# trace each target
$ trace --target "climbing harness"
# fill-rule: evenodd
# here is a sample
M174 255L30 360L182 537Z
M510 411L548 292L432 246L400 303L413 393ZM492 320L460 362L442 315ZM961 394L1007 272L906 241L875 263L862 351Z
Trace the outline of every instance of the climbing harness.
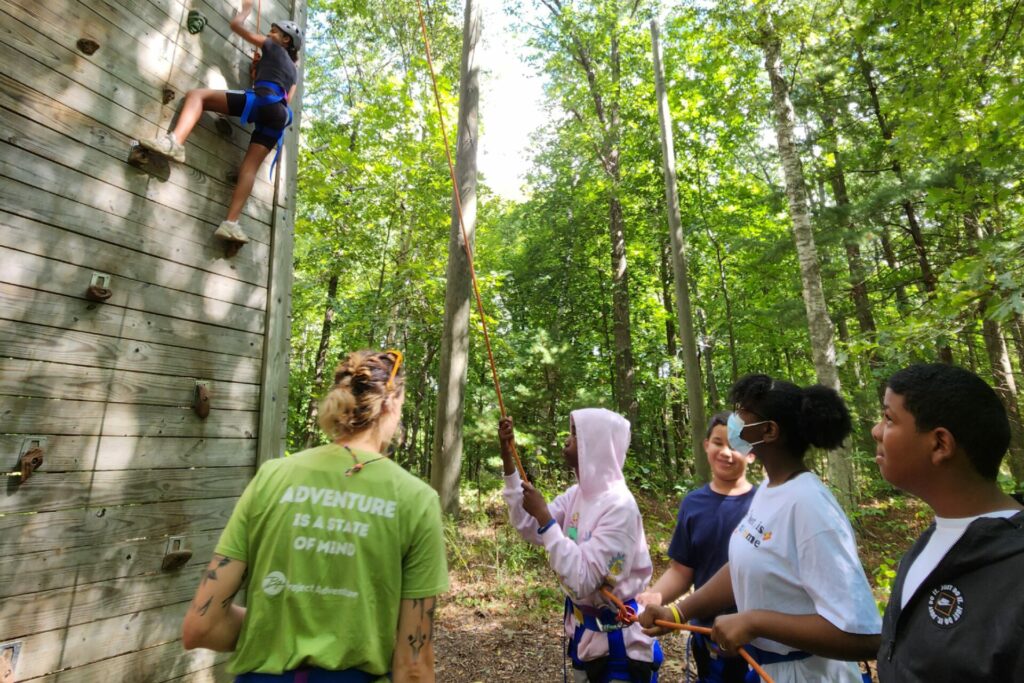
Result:
M421 0L417 0L420 24L425 46L427 63L431 78L449 170L454 192L455 202L467 260L468 269L470 273L483 335L500 412L502 418L507 417L488 331L487 323L473 263L472 253L463 215L460 193L453 163L435 74L422 4ZM529 480L521 462L514 441L510 444L516 468L524 482Z
M585 631L592 631L605 634L608 638L608 655L605 681L631 681L629 668L630 659L626 649L626 640L622 632L634 622L627 623L620 620L623 610L614 611L610 609L577 604L565 597L565 613L571 612L576 626L569 643L568 654L572 660L572 669L586 669L586 664L576 652ZM657 683L657 670L666 658L660 645L655 639L651 664L654 670L651 675L650 683ZM623 604L632 611L636 617L636 600L630 600Z
M292 123L293 113L288 104L287 94L281 86L274 82L261 80L254 83L253 89L245 91L246 101L240 119L243 125L251 123L250 117L257 108L269 105L284 102L287 115L287 119L283 127L280 128L254 122L254 133L274 138L275 142L275 154L270 167L269 175L273 179L273 173L281 152L285 129ZM271 90L273 94L265 95L256 95L255 88L264 88Z

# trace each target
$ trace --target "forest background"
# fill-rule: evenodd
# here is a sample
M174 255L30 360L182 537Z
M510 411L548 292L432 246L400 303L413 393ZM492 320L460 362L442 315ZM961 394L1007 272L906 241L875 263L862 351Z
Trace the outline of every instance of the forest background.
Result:
M893 494L877 473L869 427L878 419L880 390L887 375L913 361L950 361L972 369L998 388L1014 424L1014 443L1000 478L1008 490L1024 486L1024 449L1018 404L1024 357L1024 236L1022 232L1024 9L1019 0L854 0L675 2L662 5L647 0L515 0L502 5L530 46L529 64L544 78L545 123L531 135L532 163L522 201L506 201L489 190L485 176L477 189L475 263L507 410L515 418L521 455L549 493L565 484L560 455L571 409L602 404L632 417L634 433L626 473L634 490L658 494L689 491L702 476L700 451L694 449L676 311L649 21L659 20L694 327L705 413L723 410L730 383L747 372L762 372L803 385L820 381L823 363L831 363L856 422L849 448L835 455L815 454L815 468L829 480L828 457L841 459L852 479L845 487L847 507ZM406 354L405 430L394 459L429 481L434 466L441 356L452 190L414 0L311 0L299 179L288 444L292 452L320 442L315 411L341 353L360 348L399 348ZM475 311L472 316L460 458L440 462L455 471L463 493L492 491L500 485L496 436L498 406ZM456 139L464 2L434 0L424 6L449 138ZM802 175L815 248L811 265L794 240L793 168ZM794 144L789 159L777 141L781 89L792 104ZM824 315L807 314L807 267L819 270ZM483 119L480 136L503 136Z

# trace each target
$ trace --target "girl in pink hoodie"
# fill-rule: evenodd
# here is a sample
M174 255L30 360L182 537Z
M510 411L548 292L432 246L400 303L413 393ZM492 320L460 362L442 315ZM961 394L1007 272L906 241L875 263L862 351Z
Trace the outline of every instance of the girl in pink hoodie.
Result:
M528 482L522 482L512 459L514 432L511 417L498 423L505 479L503 495L508 507L512 524L526 541L543 547L567 597L565 623L573 663L574 683L607 683L618 680L633 683L655 683L662 656L656 640L643 634L638 627L623 627L615 621L616 610L599 592L603 585L635 609L634 597L646 589L653 573L639 508L621 474L630 440L630 424L624 417L604 409L581 409L570 414L570 434L562 452L567 465L575 471L578 482L550 503Z

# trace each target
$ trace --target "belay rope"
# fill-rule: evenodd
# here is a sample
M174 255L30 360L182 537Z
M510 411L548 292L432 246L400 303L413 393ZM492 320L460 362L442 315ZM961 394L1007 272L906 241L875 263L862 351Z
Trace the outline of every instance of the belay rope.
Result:
M452 184L459 223L478 312L501 417L505 419L506 413L492 348L490 342L486 318L475 272L472 253L463 215L460 192L452 159L436 77L433 66L429 40L421 0L417 0L419 20L424 42L427 62L438 112L441 131ZM636 611L627 605L606 586L602 586L600 592L618 608L617 620L625 627L634 624L637 619ZM666 628L710 634L710 628L657 620L656 624ZM772 679L747 651L740 647L738 652L766 683L774 683ZM528 480L513 440L512 452L516 468L524 482Z
M458 218L478 312L501 417L507 416L504 404L492 348L490 342L486 318L476 276L470 244L463 215L460 193L450 150L438 88L433 66L429 40L421 0L417 0L419 19L426 51L426 56L439 117L442 135L453 188ZM524 482L529 481L518 454L514 441L512 441L512 453L517 471Z

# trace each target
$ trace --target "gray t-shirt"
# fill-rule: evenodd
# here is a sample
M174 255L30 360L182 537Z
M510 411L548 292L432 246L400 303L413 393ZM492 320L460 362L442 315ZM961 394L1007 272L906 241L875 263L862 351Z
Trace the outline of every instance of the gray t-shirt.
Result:
M291 59L286 49L268 37L262 47L262 55L257 65L255 81L268 81L276 83L281 86L286 94L295 83L297 78L297 69L295 64Z

